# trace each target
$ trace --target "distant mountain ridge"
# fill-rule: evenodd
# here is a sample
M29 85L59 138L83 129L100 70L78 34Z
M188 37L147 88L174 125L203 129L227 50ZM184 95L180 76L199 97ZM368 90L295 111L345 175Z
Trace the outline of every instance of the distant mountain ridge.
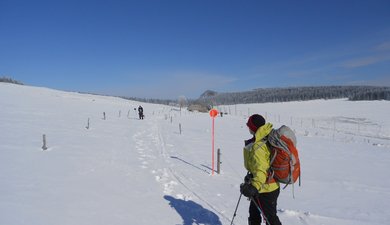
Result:
M209 90L205 91L198 99L192 103L195 104L206 106L238 104L260 103L271 102L303 101L319 99L328 99L347 98L352 101L363 100L390 100L390 87L362 86L319 86L317 87L299 87L277 88L260 88L249 91L225 93L220 93Z

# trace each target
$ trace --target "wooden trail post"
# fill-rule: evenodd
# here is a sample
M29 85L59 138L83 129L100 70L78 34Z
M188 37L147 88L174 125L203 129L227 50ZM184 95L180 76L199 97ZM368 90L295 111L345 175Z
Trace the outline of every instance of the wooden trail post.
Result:
M43 144L42 148L43 150L47 150L46 141L46 136L47 135L43 134Z
M221 160L221 152L219 148L218 147L217 154L217 173L220 174L220 164L222 163Z
M86 129L89 129L90 125L90 118L88 118Z

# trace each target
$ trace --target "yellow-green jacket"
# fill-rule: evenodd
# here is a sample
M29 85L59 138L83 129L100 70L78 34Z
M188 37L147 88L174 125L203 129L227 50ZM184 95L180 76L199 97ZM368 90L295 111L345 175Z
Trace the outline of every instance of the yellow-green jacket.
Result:
M270 153L268 147L265 142L264 138L271 132L272 128L272 123L267 123L261 127L257 130L255 134L255 141L245 146L243 151L244 155L244 166L253 176L251 183L261 193L266 193L271 192L279 188L279 182L267 183L267 172L270 166Z

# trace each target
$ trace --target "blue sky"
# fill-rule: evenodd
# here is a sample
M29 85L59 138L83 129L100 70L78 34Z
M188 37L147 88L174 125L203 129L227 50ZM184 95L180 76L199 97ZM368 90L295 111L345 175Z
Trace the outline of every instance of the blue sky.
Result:
M229 92L271 87L334 85L359 85L364 84L390 86L390 1L358 1L276 1L180 0L94 1L88 0L40 1L0 0L0 76L10 77L30 85L48 87L63 90L138 97L175 99L183 95L189 98L196 98L207 89L223 92Z

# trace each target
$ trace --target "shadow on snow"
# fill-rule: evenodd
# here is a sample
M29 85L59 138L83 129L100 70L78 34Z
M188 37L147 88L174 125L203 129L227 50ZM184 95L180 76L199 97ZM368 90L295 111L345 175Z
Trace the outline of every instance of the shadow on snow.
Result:
M221 221L220 221L218 216L213 212L209 210L202 207L202 206L191 200L187 201L181 199L177 199L171 196L165 195L164 197L168 202L169 200L169 205L176 210L178 214L182 217L183 221L183 225L201 224L210 225L222 225Z
M175 156L171 156L172 159L176 159L195 168L208 174L212 174L206 170L199 167L180 158ZM211 168L210 169L211 171Z

